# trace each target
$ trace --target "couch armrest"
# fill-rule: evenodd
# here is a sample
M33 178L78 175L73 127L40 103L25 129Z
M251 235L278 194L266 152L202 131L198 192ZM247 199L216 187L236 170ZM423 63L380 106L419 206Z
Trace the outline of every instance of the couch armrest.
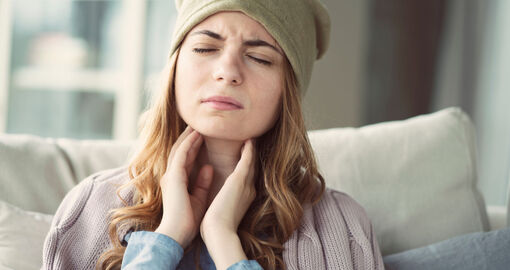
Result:
M494 230L500 229L508 226L507 221L507 211L506 206L498 205L490 205L488 206L487 207L487 211L489 219L490 229L491 231Z

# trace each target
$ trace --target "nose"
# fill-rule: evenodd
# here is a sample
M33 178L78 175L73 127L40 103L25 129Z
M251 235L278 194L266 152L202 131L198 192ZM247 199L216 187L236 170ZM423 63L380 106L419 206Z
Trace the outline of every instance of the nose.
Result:
M213 79L218 82L221 82L232 85L239 85L243 82L241 71L240 69L238 56L233 52L229 52L225 51L218 60L218 63L215 70L213 74Z

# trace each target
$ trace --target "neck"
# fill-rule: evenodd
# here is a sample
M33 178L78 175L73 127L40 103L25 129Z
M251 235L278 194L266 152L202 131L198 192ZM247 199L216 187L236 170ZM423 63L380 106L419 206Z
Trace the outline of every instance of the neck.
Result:
M213 181L211 185L208 197L208 204L210 204L218 192L219 192L228 176L233 172L241 156L241 148L243 144L243 141L237 141L218 139L204 136L204 142L197 157L195 171L197 171L204 165L209 164L214 168Z

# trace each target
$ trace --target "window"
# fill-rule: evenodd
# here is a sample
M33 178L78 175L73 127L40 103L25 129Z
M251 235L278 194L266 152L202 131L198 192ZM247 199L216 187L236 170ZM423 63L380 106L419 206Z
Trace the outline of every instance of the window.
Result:
M145 84L165 65L176 12L172 1L152 0L95 1L91 0L72 1L54 0L33 1L29 0L0 0L0 126L0 132L15 133L28 133L40 136L98 139L132 139L136 137L136 126L138 117L146 102Z

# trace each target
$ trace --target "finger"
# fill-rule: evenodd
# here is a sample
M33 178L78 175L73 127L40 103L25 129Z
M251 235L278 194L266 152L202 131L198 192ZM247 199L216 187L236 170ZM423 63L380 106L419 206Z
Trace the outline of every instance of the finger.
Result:
M193 128L191 126L187 126L185 129L179 136L173 145L173 148L177 149L180 144L193 132Z
M207 198L209 191L213 178L213 167L210 165L204 165L200 170L193 188L191 194L197 198L200 202L205 207L207 200Z
M235 173L242 177L247 177L249 173L251 165L252 165L254 157L254 151L253 144L252 140L247 140L244 145L243 148L240 159L234 170L234 174Z
M179 146L189 135L193 130L194 129L190 127L192 126L187 126L185 130L180 134L176 141L172 146L168 159L168 164L173 160L173 156L175 155L176 150Z
M197 131L193 131L190 135L186 137L176 150L175 155L172 160L172 166L176 166L184 168L186 164L187 157L190 150L195 141L200 137L200 135Z
M191 147L188 152L185 165L186 169L188 172L189 173L196 158L198 154L203 141L203 138L201 134L199 134L199 136L193 143Z
M250 142L251 146L250 147L250 151L249 156L250 154L251 159L248 170L249 170L248 175L248 182L249 180L252 185L254 180L255 169L257 154L256 143L255 141L251 139Z

